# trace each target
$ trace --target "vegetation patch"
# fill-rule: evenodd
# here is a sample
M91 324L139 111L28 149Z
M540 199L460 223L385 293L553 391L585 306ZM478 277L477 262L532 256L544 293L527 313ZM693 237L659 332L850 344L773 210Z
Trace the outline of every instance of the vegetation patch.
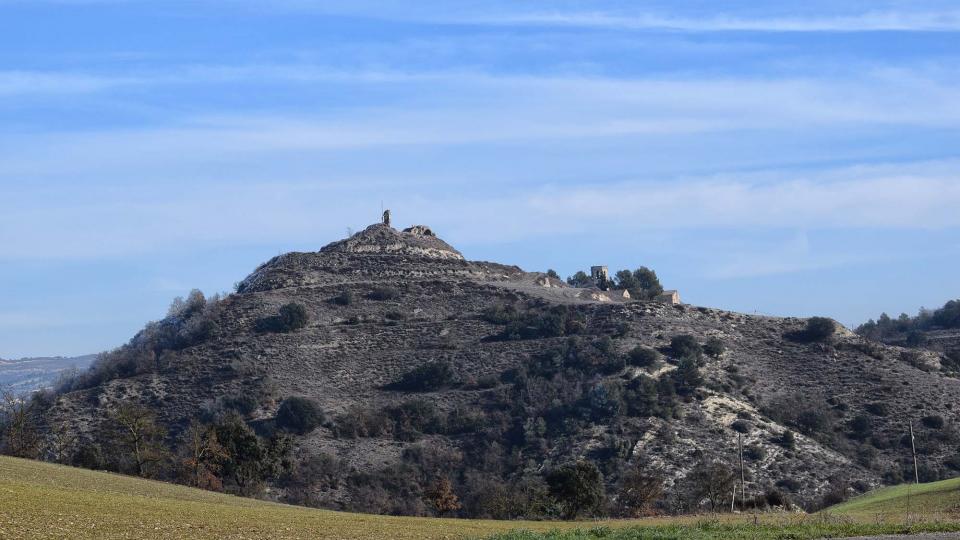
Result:
M274 316L264 318L257 321L256 328L258 332L268 332L287 333L296 331L305 327L309 321L309 313L304 305L297 303L288 303L281 307L278 314Z
M277 427L302 435L312 431L323 423L324 415L319 405L314 401L304 397L295 396L285 399L281 404L276 415L276 421Z

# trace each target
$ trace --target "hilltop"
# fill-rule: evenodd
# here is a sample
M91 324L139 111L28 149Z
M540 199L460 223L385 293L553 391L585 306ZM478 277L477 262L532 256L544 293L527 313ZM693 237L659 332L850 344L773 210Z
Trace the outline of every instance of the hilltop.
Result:
M591 288L575 288L546 274L497 263L470 261L424 225L400 231L381 223L314 252L284 254L262 264L224 298L205 298L198 293L174 305L168 318L148 325L124 347L109 354L55 394L35 399L44 439L35 456L87 466L172 479L214 489L327 508L381 513L509 518L683 512L726 508L739 473L738 438L742 438L747 496L751 505L818 507L882 484L899 482L908 468L909 446L903 446L907 419L914 420L924 479L954 476L960 471L955 407L960 401L960 380L941 370L939 353L908 357L904 349L871 342L829 321L755 316L702 307L630 300ZM135 442L118 428L130 422L151 427ZM206 443L206 458L190 453Z
M870 320L856 328L856 332L867 338L890 345L933 351L942 359L941 366L944 370L960 373L960 300L950 300L941 307L933 310L921 308L918 314L912 317L903 312L896 320L884 313L875 320Z

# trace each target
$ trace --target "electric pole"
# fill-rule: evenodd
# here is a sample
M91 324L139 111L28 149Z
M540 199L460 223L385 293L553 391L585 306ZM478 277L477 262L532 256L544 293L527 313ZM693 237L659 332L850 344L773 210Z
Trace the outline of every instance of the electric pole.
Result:
M919 485L919 478L917 458L914 433L912 426L912 420L908 421L912 454L915 476L915 483Z
M742 434L738 432L738 445L739 461L740 473L741 495L741 505L745 508L746 499L745 494L745 479L744 466L743 455Z

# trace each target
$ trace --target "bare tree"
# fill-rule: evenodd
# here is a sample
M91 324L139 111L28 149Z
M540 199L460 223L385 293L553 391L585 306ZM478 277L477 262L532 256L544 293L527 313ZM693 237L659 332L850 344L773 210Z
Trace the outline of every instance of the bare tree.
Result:
M730 467L718 461L701 462L685 477L684 482L691 509L698 507L705 501L709 504L711 511L718 511L730 506L728 502L735 484L737 475Z
M126 458L132 461L136 474L143 477L149 476L153 471L154 466L164 460L167 454L163 445L163 440L166 435L166 430L157 424L154 413L145 407L131 403L123 403L111 416L114 429L115 442L122 453L121 459Z
M650 471L646 462L641 460L637 462L633 468L624 474L620 482L617 502L622 514L629 517L637 517L648 516L653 513L653 506L663 493L664 483L662 477Z
M195 487L218 491L222 489L222 483L219 477L222 467L222 460L230 458L227 450L220 444L214 428L193 421L181 437L181 443L180 447L183 467L189 484Z
M48 436L48 447L49 455L56 463L66 463L70 461L76 450L76 446L79 438L75 431L71 429L66 423L60 423L52 427Z
M41 444L41 437L36 415L30 402L23 396L18 395L11 390L5 389L0 392L0 450L5 454L17 457L36 459L39 455Z
M450 481L445 477L441 477L430 488L427 493L427 501L434 506L440 516L459 510L462 506L452 488Z

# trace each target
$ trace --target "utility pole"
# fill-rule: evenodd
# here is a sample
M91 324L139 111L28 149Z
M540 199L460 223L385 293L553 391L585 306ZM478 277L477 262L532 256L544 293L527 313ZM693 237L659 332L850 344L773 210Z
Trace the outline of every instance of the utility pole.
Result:
M912 420L909 420L908 422L910 437L912 453L913 462L915 474L915 483L919 485L919 478L917 458L914 433L912 426Z
M745 507L746 500L745 493L745 481L744 466L743 455L742 434L738 432L738 447L739 459L740 473L741 495L741 505Z

